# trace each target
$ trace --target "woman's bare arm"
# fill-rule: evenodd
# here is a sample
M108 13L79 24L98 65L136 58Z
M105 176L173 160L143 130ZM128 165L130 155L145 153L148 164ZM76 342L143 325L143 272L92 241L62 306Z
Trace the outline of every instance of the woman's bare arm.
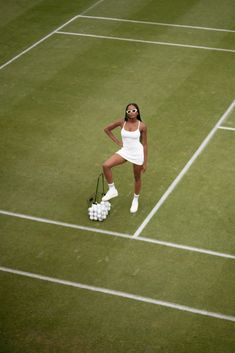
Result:
M112 130L118 127L122 127L123 123L123 119L116 121L108 125L104 128L105 133L114 141L117 145L122 147L122 142L118 140L114 134L113 135Z
M144 158L143 169L143 173L147 168L147 164L148 152L147 135L147 128L145 124L142 125L144 125L141 131L141 143L143 144L144 152Z

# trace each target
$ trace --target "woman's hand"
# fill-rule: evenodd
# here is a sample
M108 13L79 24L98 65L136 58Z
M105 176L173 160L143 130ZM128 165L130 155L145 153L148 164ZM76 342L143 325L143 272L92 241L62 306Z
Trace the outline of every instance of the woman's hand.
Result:
M147 167L147 163L144 163L142 166L142 172L144 173L146 171Z

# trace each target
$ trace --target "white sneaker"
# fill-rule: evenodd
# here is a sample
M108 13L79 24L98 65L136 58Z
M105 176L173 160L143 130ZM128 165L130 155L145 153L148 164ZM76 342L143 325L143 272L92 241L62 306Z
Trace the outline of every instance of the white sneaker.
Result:
M136 199L134 198L132 202L131 209L130 207L130 212L133 213L137 212L138 208L138 199Z
M118 192L116 188L113 188L109 189L105 196L102 197L102 201L108 201L113 198L118 196Z

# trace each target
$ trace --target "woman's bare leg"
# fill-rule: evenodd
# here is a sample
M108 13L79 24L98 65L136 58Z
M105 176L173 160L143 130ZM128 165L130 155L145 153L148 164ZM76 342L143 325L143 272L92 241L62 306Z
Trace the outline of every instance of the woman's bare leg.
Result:
M134 163L133 167L134 177L135 182L134 187L134 195L131 206L130 211L132 213L133 213L137 212L138 208L138 203L139 195L141 188L141 174L142 166L136 165Z
M134 178L135 182L134 187L134 193L137 195L139 195L141 188L141 177L142 165L138 165L134 164L133 167Z
M113 154L109 159L104 162L102 168L103 166L103 171L108 184L114 183L113 182L112 171L112 167L122 164L126 162L126 160L119 155L117 154Z

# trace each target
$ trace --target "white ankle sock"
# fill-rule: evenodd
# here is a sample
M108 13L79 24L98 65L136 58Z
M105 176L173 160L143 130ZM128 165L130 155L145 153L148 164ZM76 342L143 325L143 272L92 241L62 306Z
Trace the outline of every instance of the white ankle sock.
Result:
M135 198L138 202L139 195L138 195L134 193L134 200Z
M114 183L110 183L112 184L108 184L109 190L114 188L115 190L115 186Z

